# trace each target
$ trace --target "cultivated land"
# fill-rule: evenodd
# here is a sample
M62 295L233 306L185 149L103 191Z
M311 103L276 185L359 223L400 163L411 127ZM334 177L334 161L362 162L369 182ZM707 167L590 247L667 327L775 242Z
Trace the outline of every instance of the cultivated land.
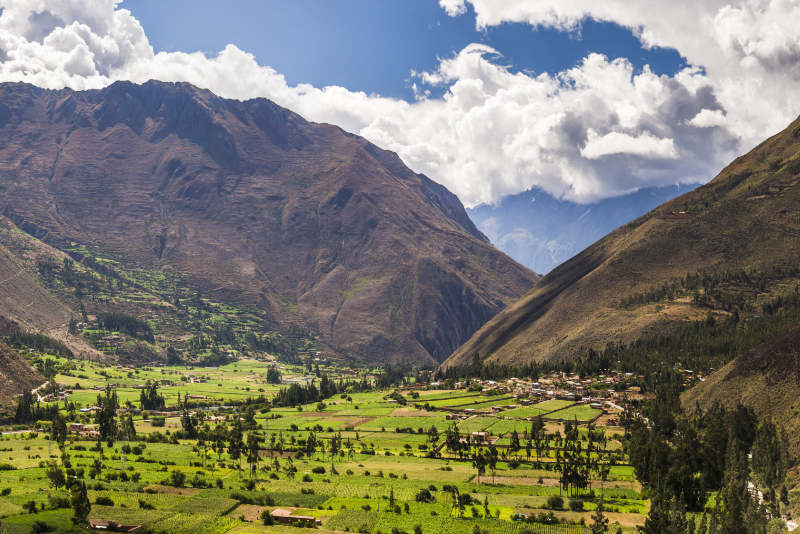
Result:
M5 533L29 532L43 521L51 529L64 531L72 528L67 489L54 488L46 472L53 464L86 482L91 509L89 520L107 520L161 532L287 532L301 527L263 524L262 513L279 509L316 519L319 531L413 532L417 525L425 532L507 532L582 533L602 495L608 519L627 533L643 522L649 506L620 446L622 428L582 424L601 413L575 401L530 399L531 405L505 408L520 403L511 393L451 389L390 388L360 392L347 390L323 401L289 406L269 406L256 397L270 399L289 383L320 385L315 369L247 358L215 368L180 366L136 368L38 355L52 360L60 400L53 403L72 425L62 449L50 436L50 421L8 427L0 441L0 517ZM134 439L97 440L96 409L108 384L118 396L120 422L130 415L136 431ZM560 480L567 450L579 447L588 466L583 487L562 487ZM333 380L376 380L376 372L320 363L317 371ZM167 405L154 413L139 411L140 386L157 382ZM231 454L231 431L240 427L242 443L258 437L257 453ZM538 438L539 448L527 439L538 414L548 414ZM283 384L267 384L266 373L271 366L280 370ZM195 438L186 437L186 415L199 433ZM179 395L187 410L177 410ZM36 363L38 357L27 351L26 356Z

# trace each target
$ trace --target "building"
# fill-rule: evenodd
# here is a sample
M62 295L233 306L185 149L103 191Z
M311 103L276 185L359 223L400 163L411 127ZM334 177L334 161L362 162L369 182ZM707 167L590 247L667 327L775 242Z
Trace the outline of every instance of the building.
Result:
M321 522L312 516L298 515L292 515L292 511L280 508L276 508L270 514L276 523L308 528L312 528L321 523Z
M93 530L103 530L111 532L122 532L129 533L141 531L141 525L126 525L117 523L113 520L93 519L89 519L89 527Z

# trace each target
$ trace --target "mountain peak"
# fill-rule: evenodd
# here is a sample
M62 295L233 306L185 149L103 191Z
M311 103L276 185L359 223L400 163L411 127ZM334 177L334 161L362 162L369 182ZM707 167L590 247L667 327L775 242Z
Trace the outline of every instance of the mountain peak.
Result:
M368 359L430 362L443 359L484 322L531 285L537 276L493 248L469 219L461 203L446 188L407 168L398 156L331 125L313 123L265 99L241 101L225 99L188 84L150 81L144 84L118 82L97 91L46 91L19 84L0 84L0 100L8 110L5 122L0 121L0 209L12 220L59 248L90 247L136 268L170 270L204 293L258 308L266 320L302 325L335 351Z

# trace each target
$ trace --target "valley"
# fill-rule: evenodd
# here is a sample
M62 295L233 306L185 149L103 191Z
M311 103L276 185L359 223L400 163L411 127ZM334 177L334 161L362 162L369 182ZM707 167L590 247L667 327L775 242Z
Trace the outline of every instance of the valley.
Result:
M56 422L24 423L19 412L0 440L0 465L12 466L0 472L0 521L7 532L27 532L32 528L69 529L71 524L70 492L53 482L53 468L86 480L90 524L107 521L163 532L182 532L189 520L199 532L258 532L265 528L262 514L286 509L294 516L311 516L320 531L473 532L476 527L488 532L584 533L594 511L601 503L616 532L633 533L646 516L648 505L624 452L618 407L592 408L571 392L542 390L522 381L429 385L410 377L387 389L376 386L392 378L379 368L348 368L323 360L307 367L246 358L217 368L175 366L138 368L38 354L33 349L24 354L52 378L53 392L43 392L42 404L31 405L32 418L41 418L37 409L52 414ZM113 437L101 435L100 413L108 391L116 398L118 425ZM280 406L281 390L303 389L312 383L320 387L319 400ZM579 481L565 485L560 466L574 464L580 471ZM538 385L573 382L554 375ZM141 409L157 398L157 409ZM67 420L61 438L56 426Z

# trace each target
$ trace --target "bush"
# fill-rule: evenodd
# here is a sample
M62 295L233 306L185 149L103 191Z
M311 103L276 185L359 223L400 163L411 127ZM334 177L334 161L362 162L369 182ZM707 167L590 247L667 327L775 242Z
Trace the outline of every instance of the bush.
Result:
M322 466L317 466L313 468L312 467L312 472L316 474L325 474L326 471L324 467Z
M554 510L560 510L564 508L564 500L561 496L555 495L551 495L547 500L547 508Z
M181 487L184 485L186 478L186 474L179 470L175 470L170 473L169 485L176 487Z
M435 498L429 489L421 488L415 497L415 501L422 503L431 503L435 502Z
M43 521L38 520L33 523L31 527L31 534L39 534L52 531L54 529Z
M153 505L141 499L138 499L138 504L140 509L145 510L150 510L155 509Z
M584 509L584 503L582 500L578 499L570 499L569 502L569 506L570 510L576 512L583 511Z
M274 520L269 510L265 510L261 512L260 518L264 525L272 525L274 524Z
M112 499L106 496L98 496L95 501L95 504L106 506L114 506L114 503Z

